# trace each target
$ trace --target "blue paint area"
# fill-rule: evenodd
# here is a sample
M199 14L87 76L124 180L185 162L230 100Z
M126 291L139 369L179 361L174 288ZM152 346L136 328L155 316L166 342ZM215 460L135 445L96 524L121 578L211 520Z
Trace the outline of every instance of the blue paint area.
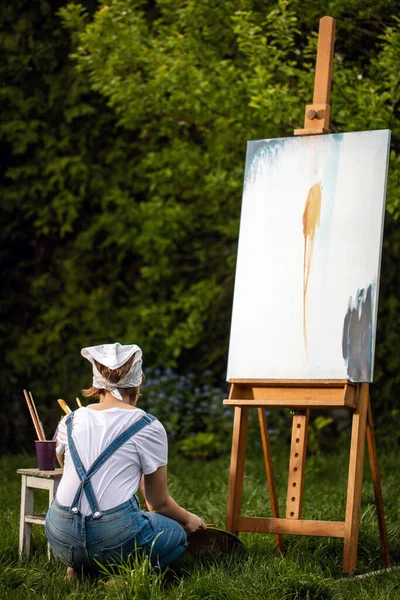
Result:
M372 283L366 289L358 289L355 298L350 297L347 312L344 320L342 342L342 354L346 364L348 377L351 381L358 382L367 382L371 381L373 356L372 357L373 338Z
M321 207L320 224L316 231L315 240L314 259L315 268L319 275L319 294L322 299L326 293L327 277L328 270L327 266L329 258L331 233L339 169L339 163L343 134L334 134L314 141L314 159L317 165L318 161L319 144L328 144L328 156L324 163L324 167L320 173L316 173L316 181L321 181ZM309 348L309 360L310 364L314 364L318 362L321 349L320 345L325 343L324 339L315 338ZM320 143L315 144L315 141Z
M327 255L329 250L332 221L335 203L336 192L338 176L340 152L343 139L343 134L333 134L325 141L329 142L329 152L325 167L322 172L321 180L322 186L321 219L321 223L316 235L316 244L325 254L325 260L327 260Z
M279 153L284 147L288 141L293 141L293 138L283 138L279 139L264 140L252 141L248 141L247 146L246 160L244 180L244 189L246 189L248 183L253 183L256 178L257 172L255 168L256 164L264 160L268 162L272 162L278 158Z

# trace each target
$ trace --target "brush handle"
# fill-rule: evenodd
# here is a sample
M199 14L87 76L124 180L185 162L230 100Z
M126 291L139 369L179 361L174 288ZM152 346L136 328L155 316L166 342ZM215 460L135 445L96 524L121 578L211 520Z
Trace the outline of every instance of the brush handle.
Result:
M55 431L53 436L52 441L56 441L57 435L59 429L59 425L57 425L57 427Z
M26 390L24 389L23 391L28 407L33 423L39 441L45 441L45 439L42 433L39 422L36 420L36 416L33 408L31 404L29 396Z
M30 391L28 392L32 407L35 413L37 423L38 423L42 433L44 441L46 438L44 430L43 425L39 418L35 403L33 399L32 393Z
M70 414L72 412L65 401L66 400L60 399L56 400L62 409L66 414Z

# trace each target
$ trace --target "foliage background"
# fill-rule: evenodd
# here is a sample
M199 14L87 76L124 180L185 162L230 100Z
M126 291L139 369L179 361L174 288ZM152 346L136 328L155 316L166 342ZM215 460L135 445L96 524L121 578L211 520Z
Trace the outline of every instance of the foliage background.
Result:
M204 370L212 370L214 384L224 385L246 140L292 135L293 129L302 125L304 106L311 101L319 17L328 14L337 19L332 98L332 130L337 132L381 128L393 129L381 285L373 401L379 421L396 428L400 419L397 407L399 387L399 290L398 263L400 251L398 183L400 179L399 135L400 21L396 0L287 0L121 0L77 2L16 0L1 6L0 123L1 176L0 263L2 272L0 362L2 448L15 449L33 439L21 393L23 386L32 390L48 427L57 420L56 397L74 398L91 376L79 353L80 347L108 341L137 342L143 347L146 366L174 369L171 381L185 373L202 383ZM167 401L174 396L173 385L168 384ZM210 406L224 396L209 395ZM213 431L212 426L203 423L199 430ZM192 406L197 393L193 389L188 406Z

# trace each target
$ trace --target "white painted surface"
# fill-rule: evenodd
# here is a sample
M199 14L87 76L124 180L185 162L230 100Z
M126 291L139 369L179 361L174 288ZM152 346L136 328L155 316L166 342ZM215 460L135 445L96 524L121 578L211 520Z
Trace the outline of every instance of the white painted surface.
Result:
M373 335L372 358L374 351L377 303L390 131L376 131L249 142L247 155L228 364L228 378L347 379L347 366L342 354L343 325L350 299L361 289L373 285ZM303 333L303 264L304 242L302 218L309 189L317 182L322 183L321 221L316 233L307 297L307 353Z

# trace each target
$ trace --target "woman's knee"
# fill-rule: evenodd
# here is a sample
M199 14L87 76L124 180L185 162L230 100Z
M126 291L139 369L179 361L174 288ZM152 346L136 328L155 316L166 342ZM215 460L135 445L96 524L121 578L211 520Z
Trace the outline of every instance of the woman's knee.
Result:
M161 556L167 555L176 550L179 554L183 552L187 545L187 536L182 526L177 521L156 513L149 513L149 520L151 521L154 535L153 539L151 543L152 553Z
M185 531L181 525L179 524L178 523L179 527L179 531L178 529L179 535L179 540L178 545L180 545L186 548L188 541L187 535Z

